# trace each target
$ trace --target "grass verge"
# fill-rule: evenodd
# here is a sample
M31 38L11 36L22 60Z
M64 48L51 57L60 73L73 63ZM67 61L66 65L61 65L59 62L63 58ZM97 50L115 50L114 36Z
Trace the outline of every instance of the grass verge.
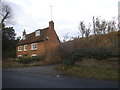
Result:
M85 78L91 78L103 80L112 80L117 81L118 79L118 61L103 61L105 60L100 61L93 59L83 59L85 60L76 62L74 66L68 66L70 67L64 66L65 65L55 68L58 70L64 75L76 77Z
M15 59L11 58L7 60L3 60L2 64L2 68L12 68L23 67L27 67L38 66L47 65L47 63L43 61L34 61L28 64L19 63L19 62L13 60Z

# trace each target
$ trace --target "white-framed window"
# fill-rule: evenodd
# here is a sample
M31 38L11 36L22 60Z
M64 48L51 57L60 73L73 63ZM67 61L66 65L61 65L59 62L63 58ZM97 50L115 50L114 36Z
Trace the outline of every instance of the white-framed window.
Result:
M22 51L22 46L18 46L18 51Z
M22 55L18 55L18 57L22 57Z
M38 31L35 31L35 36L40 36L40 30L36 30Z
M36 54L32 54L31 57L33 57L38 56Z
M24 51L27 51L27 45L24 45Z
M31 43L31 50L37 50L37 43L33 43L32 45Z

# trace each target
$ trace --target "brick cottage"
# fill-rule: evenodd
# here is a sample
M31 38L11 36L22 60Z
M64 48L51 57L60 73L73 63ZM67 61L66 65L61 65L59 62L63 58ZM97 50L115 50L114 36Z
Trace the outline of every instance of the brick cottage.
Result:
M58 60L60 59L59 54L59 49L60 41L54 29L54 22L52 21L49 22L49 27L43 29L39 29L34 32L30 33L31 34L26 34L26 33L25 29L23 32L23 36L22 40L19 41L16 47L16 53L17 57L20 57L25 55L26 56L31 56L29 57L36 56L45 56L47 61L53 60L52 61Z

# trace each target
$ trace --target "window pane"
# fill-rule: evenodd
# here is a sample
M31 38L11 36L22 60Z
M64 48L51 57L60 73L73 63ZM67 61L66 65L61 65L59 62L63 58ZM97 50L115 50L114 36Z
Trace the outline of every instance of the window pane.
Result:
M18 46L18 51L22 51L22 46Z
M40 36L40 31L39 30L35 32L36 36Z
M36 50L37 48L37 43L33 43L35 44L31 44L31 50Z
M27 45L24 45L24 51L27 51Z

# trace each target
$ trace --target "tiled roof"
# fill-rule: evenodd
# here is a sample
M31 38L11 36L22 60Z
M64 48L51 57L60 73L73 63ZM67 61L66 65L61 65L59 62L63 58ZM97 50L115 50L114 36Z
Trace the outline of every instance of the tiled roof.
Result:
M35 36L35 32L33 32L29 34L26 35L26 39L24 41L23 39L19 41L17 45L21 45L28 44L32 43L37 42L43 41L49 28L48 26L47 28L41 29L40 32L40 36Z

